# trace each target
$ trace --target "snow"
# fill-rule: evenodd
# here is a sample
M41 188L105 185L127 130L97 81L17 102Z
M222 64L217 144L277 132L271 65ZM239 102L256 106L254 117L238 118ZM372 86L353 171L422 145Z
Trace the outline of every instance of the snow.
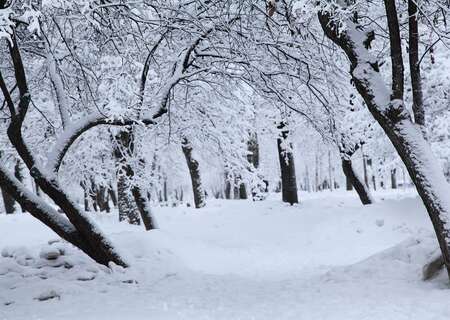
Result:
M127 270L114 265L109 269L95 263L69 244L55 240L56 236L28 214L0 215L0 252L0 319L267 319L437 319L447 319L450 309L447 302L450 297L445 273L427 283L421 280L422 267L436 254L437 246L426 211L415 193L409 189L392 192L375 192L376 204L363 207L353 192L334 191L312 194L300 193L301 205L289 206L278 200L279 195L272 195L265 201L256 202L240 200L209 200L206 208L171 207L155 208L155 216L160 229L147 232L143 228L116 222L116 215L96 214L95 221L110 237L131 264Z
M80 132L82 132L87 128L91 127L101 120L107 117L98 112L95 112L80 119L68 125L60 135L53 146L48 153L48 157L45 169L45 171L41 169L41 171L45 172L49 177L55 177L61 164L62 159L67 151L78 136Z
M11 20L10 17L12 14L12 9L8 7L9 8L0 9L0 39L6 39L11 42L11 36L13 32L13 28L14 24Z

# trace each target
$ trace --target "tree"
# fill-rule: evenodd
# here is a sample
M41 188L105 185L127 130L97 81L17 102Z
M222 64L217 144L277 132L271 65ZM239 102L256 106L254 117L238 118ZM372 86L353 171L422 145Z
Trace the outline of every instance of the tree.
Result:
M280 131L280 135L277 140L278 152L280 164L281 172L282 201L292 205L298 202L297 187L297 183L295 169L294 157L292 149L292 144L288 140L289 131L286 126L288 125L283 121L277 126Z
M197 160L193 157L193 150L191 145L188 139L185 136L182 140L182 148L190 173L194 198L195 208L201 208L206 205L205 194L202 184L200 176L199 164Z
M390 44L390 52L392 68L392 87L390 91L380 74L380 64L370 51L371 44L375 37L375 33L363 27L359 23L348 18L345 20L346 28L340 28L331 11L319 11L319 20L326 36L344 51L350 62L350 75L357 90L364 100L369 110L388 136L402 159L412 179L432 221L443 256L444 263L450 276L450 241L448 237L449 231L445 222L450 214L450 208L446 200L446 192L443 188L446 184L445 178L433 154L420 129L413 123L404 102L404 71L400 31L395 0L385 0L385 6Z
M367 185L357 173L353 167L351 158L354 154L360 147L361 144L350 140L348 136L342 134L341 142L339 145L339 149L341 156L342 168L347 180L350 184L356 191L363 205L373 204L374 200Z

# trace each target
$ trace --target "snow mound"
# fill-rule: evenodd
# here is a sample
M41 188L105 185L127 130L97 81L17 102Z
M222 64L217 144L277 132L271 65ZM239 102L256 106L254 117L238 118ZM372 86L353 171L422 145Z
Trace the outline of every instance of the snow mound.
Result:
M352 265L341 267L336 267L326 273L323 277L329 281L349 281L375 279L378 281L397 281L401 280L414 281L421 281L423 266L432 260L438 251L437 242L431 231L426 235L421 235L418 237L412 237L390 248L380 252Z
M114 265L110 268L99 265L68 243L54 241L41 247L37 255L22 247L7 247L2 250L0 261L0 287L4 288L0 297L0 306L7 306L24 300L41 302L50 300L57 301L64 298L64 294L74 294L78 292L86 292L86 283L98 280L93 286L114 283L136 283L129 271Z

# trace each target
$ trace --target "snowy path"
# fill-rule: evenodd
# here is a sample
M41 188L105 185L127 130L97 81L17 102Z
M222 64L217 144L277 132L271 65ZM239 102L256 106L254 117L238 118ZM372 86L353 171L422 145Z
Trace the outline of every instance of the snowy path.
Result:
M70 269L45 265L38 257L41 249L54 236L26 215L0 216L0 247L8 257L0 258L0 319L259 319L396 319L448 319L450 291L446 288L444 276L426 284L420 280L421 267L435 248L435 243L426 214L420 202L409 194L377 195L391 198L364 209L352 194L334 192L303 197L302 205L290 207L273 200L255 203L243 201L210 201L207 208L196 210L189 208L158 208L158 221L161 229L147 233L138 228L115 223L113 217L101 216L97 220L128 257L133 267L125 272L119 269L109 274L65 244L55 244L66 248L65 259L75 267ZM52 291L60 297L39 302L35 297Z

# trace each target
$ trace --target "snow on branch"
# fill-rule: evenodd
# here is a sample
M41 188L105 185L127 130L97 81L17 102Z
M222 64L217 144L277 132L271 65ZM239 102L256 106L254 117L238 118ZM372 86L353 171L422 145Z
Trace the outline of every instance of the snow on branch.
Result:
M139 120L115 117L109 117L97 112L84 117L79 120L74 122L63 131L48 154L47 163L45 168L46 173L53 176L58 172L64 157L67 152L73 144L82 134L90 129L99 125L106 125L125 126L135 124L151 125L156 124L155 120L165 114L165 110L160 110L151 117Z
M9 7L5 8L0 8L0 39L7 39L11 44L11 36L13 33L14 22L11 19L12 11L13 10Z

